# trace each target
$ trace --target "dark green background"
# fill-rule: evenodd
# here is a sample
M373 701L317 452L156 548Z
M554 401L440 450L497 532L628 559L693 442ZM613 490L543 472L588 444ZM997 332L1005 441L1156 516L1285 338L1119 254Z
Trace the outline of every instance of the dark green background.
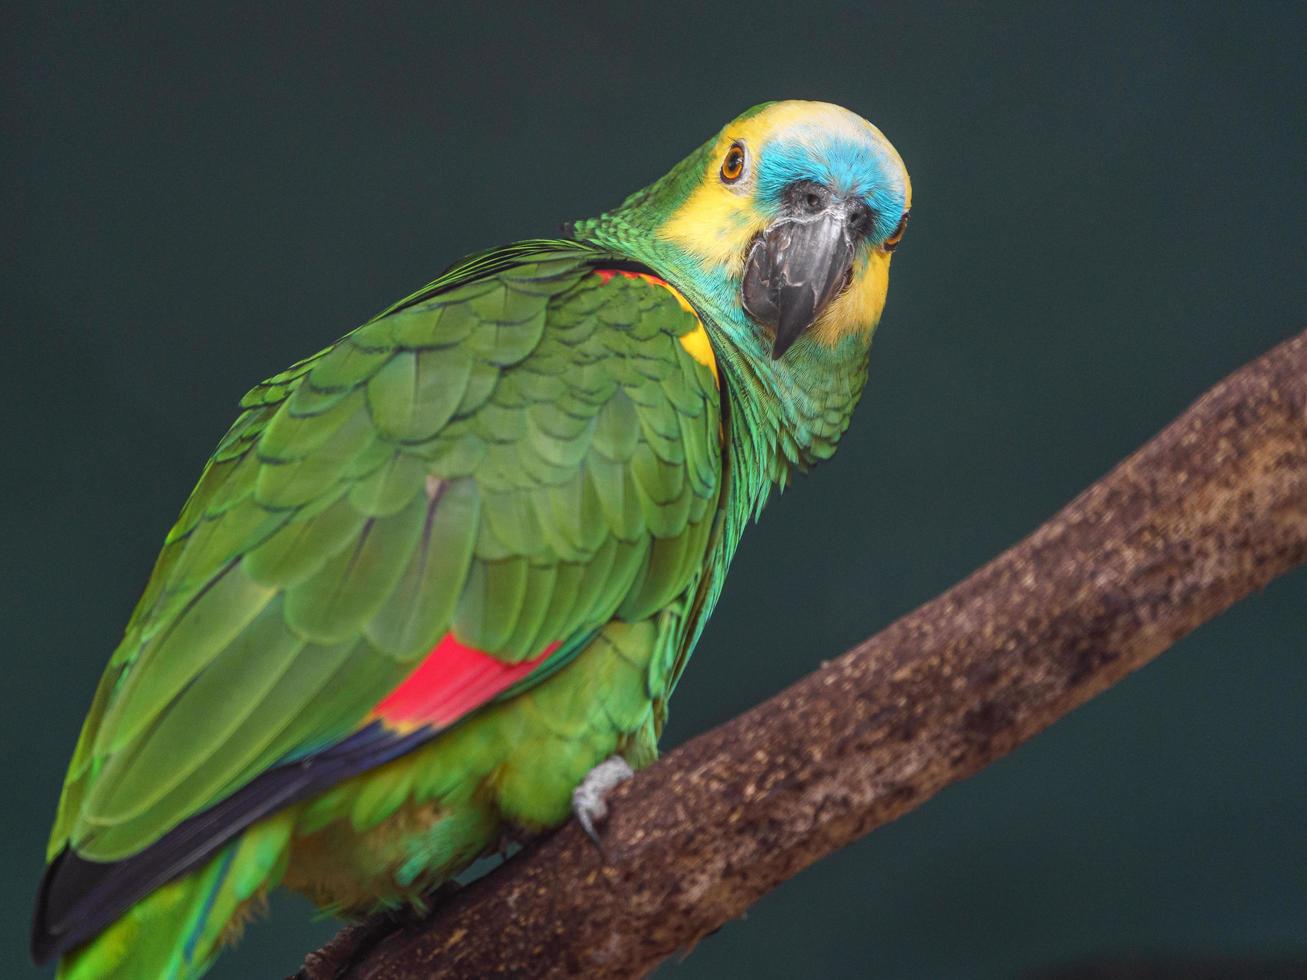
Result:
M31 977L22 949L58 783L100 668L118 637L165 531L247 386L323 345L471 249L553 231L558 221L598 211L655 177L743 108L767 98L813 98L843 103L878 123L899 148L914 177L914 212L873 356L869 389L838 459L793 487L746 538L723 601L674 702L668 745L730 717L943 589L1028 532L1230 370L1305 326L1305 6L898 5L864 8L747 2L636 13L621 3L455 13L420 8L297 16L250 7L203 13L5 8L4 19L4 645L6 814L0 899L0 974ZM1307 573L1301 569L1240 606L1009 758L793 881L664 973L670 977L996 977L1122 954L1307 954ZM214 973L222 978L282 976L332 930L290 899Z

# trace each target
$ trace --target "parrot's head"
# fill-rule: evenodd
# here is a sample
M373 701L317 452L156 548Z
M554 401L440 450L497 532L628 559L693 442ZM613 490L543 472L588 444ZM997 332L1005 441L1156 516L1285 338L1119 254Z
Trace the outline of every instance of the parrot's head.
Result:
M726 344L745 357L781 360L815 367L839 349L842 360L864 354L885 303L891 255L903 235L911 204L910 178L896 150L876 127L851 111L825 102L787 101L760 105L741 115L659 181L628 198L621 207L597 219L576 223L577 234L623 249L654 267L710 316L718 344Z

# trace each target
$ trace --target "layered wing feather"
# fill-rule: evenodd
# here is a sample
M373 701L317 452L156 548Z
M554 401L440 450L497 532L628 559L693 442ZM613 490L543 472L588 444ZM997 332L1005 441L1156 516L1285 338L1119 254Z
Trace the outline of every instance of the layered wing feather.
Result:
M251 390L180 515L96 694L67 778L48 854L104 865L131 859L180 829L202 825L213 840L237 830L243 818L296 796L282 777L305 759L348 757L364 767L410 747L484 703L547 672L611 618L640 620L684 592L699 573L720 487L719 401L712 374L680 339L702 329L683 301L648 277L596 273L615 258L575 243L531 242L474 257L331 346ZM275 792L251 801L252 790L275 783Z

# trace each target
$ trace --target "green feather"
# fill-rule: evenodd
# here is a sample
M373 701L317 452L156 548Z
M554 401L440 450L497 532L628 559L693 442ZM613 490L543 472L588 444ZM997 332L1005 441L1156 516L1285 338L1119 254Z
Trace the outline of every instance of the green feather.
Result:
M429 504L421 539L397 585L366 627L367 637L379 649L400 660L408 661L429 650L451 624L462 585L467 579L475 538L475 530L480 522L480 499L472 482L466 479L431 484Z
M293 461L281 461L274 457L262 459L254 487L255 499L270 510L297 507L312 501L343 477L350 466L363 451L373 444L375 432L364 410L355 411L345 424L331 434L317 451Z
M348 499L339 497L331 506L315 514L295 519L278 534L247 551L242 559L245 570L251 578L258 582L284 588L297 584L319 570L326 561L339 553L358 537L368 517Z
M354 419L360 410L363 400L361 392L355 390L341 393L335 403L314 414L297 414L292 411L294 396L276 412L261 433L257 442L259 457L265 462L284 462L302 459L315 453L347 423Z
M425 462L415 455L405 452L394 452L380 466L351 486L348 492L348 502L357 512L373 517L386 517L398 512L421 492L429 476Z
M330 558L312 576L286 589L286 620L298 635L318 643L336 643L358 635L367 621L375 615L394 589L419 541L426 517L425 501L414 500L401 511L388 517L369 518L354 541Z
M159 629L154 638L143 647L120 683L97 740L96 755L109 755L133 738L212 661L216 655L235 641L276 594L274 589L251 580L238 563L233 563L191 600L169 628Z
M436 435L452 417L467 389L473 366L472 355L456 347L447 349L398 353L367 382L367 400L374 424L381 435L394 441L419 442Z
M484 650L502 650L511 635L524 601L528 577L528 563L525 557L510 557L499 560L475 559L458 605L454 622L455 632L463 643Z

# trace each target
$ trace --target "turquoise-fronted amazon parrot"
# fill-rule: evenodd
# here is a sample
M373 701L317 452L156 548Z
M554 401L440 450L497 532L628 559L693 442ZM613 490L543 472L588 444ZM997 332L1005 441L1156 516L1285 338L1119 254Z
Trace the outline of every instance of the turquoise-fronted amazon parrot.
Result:
M324 909L351 917L414 903L505 840L562 824L573 807L591 830L613 777L653 761L671 694L716 600L745 524L792 474L832 455L864 386L870 340L885 303L890 262L910 212L910 182L899 155L875 126L833 104L781 101L746 111L663 177L599 217L574 222L566 239L525 241L471 256L347 335L249 391L175 523L96 692L65 779L37 904L32 953L67 978L196 978L278 884L302 892Z

